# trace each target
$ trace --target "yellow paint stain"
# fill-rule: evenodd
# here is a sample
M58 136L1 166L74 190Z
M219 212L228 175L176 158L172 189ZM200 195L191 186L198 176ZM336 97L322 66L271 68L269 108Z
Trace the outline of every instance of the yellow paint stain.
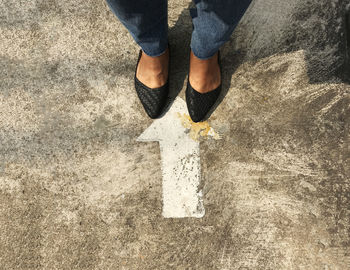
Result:
M193 122L189 115L184 113L184 114L177 112L177 116L180 118L182 126L190 130L189 135L193 140L198 141L200 137L206 137L211 136L215 139L221 139L221 136L216 132L212 128L207 121L199 122Z

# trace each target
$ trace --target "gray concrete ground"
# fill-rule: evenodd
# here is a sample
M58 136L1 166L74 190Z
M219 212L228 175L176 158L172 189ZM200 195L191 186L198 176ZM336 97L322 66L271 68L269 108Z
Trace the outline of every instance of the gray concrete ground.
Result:
M133 75L138 48L103 0L33 1L17 1L1 0L0 6L0 269L273 269L350 269L350 147L349 143L350 87L347 81L344 14L349 0L254 0L222 52L225 96L207 122L223 136L220 140L200 138L202 184L206 213L203 218L162 218L162 177L158 142L137 142L136 138L152 123L144 111L133 89ZM191 28L188 0L170 0L169 5L170 40L173 45L172 92L183 98L188 65L188 50Z

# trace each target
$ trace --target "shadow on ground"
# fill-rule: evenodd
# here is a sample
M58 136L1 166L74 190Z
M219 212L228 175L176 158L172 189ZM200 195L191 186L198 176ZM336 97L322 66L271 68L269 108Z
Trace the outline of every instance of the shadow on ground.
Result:
M206 117L208 119L225 97L230 88L232 76L238 66L247 61L257 62L261 59L277 54L289 53L295 51L304 50L307 72L310 84L330 82L350 82L350 62L349 58L350 22L346 10L346 1L341 1L336 5L331 1L320 1L316 4L312 1L300 1L296 4L285 4L288 8L282 9L283 3L279 4L273 0L263 2L253 1L238 27L231 37L230 41L222 47L223 90L218 100ZM165 109L162 115L169 109L174 99L181 91L188 73L189 47L192 28L189 10L194 4L190 3L187 9L183 10L176 23L169 31L169 38L173 49L171 74L172 80L171 92ZM259 12L259 5L270 5L275 8L275 14L273 8L267 15ZM278 25L281 16L289 17L286 23ZM269 24L274 24L274 28L269 27ZM261 25L257 24L258 20L262 21Z

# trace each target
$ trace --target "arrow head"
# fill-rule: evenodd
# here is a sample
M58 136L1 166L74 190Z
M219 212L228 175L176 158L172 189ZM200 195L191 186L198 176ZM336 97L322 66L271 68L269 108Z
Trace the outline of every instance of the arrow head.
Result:
M169 110L162 118L155 119L151 125L137 138L137 141L161 141L167 139L174 139L182 135L187 129L181 125L181 121L178 117L178 113L188 113L186 104L184 100L177 96L175 100Z
M185 139L189 139L197 141L200 136L210 136L216 139L221 139L220 135L213 130L206 121L197 123L193 122L189 116L187 107L185 102L181 97L177 97L168 112L161 118L155 119L153 123L137 138L137 141L176 141Z

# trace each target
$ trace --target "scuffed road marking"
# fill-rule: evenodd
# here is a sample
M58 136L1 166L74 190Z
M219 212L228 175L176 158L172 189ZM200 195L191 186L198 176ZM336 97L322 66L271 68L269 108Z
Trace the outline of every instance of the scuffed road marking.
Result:
M221 139L221 135L214 131L207 121L199 122L193 122L188 114L178 112L176 117L180 118L182 125L186 128L190 130L189 135L193 140L198 141L200 137L206 137L210 136L217 140Z
M176 218L193 217L200 218L204 216L205 212L202 196L202 190L198 190L201 176L199 143L198 136L213 136L218 138L217 133L206 123L199 124L185 120L188 114L186 105L183 99L177 97L166 115L159 119L156 119L137 139L137 141L159 141L162 164L163 186L163 208L162 215L167 218ZM193 131L188 132L188 128Z

